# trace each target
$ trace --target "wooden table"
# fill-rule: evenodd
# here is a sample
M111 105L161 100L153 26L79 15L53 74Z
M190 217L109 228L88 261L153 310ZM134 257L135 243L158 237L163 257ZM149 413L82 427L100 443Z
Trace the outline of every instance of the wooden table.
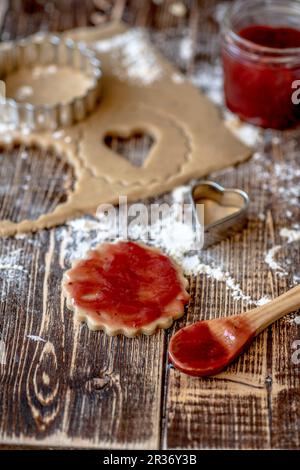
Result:
M203 253L203 259L225 269L240 286L243 297L210 276L202 275L190 280L192 298L186 315L171 330L148 337L129 339L123 337L109 338L102 333L89 332L85 326L74 325L61 293L61 277L68 264L65 254L65 228L46 230L27 236L0 240L0 332L1 338L0 395L0 440L3 445L50 446L112 448L227 448L231 449L300 448L300 367L292 362L293 343L300 338L300 328L292 317L279 321L258 337L248 351L223 374L215 378L197 379L179 373L168 365L167 349L170 336L181 326L196 320L238 313L249 308L249 299L277 296L296 282L300 273L300 241L285 242L279 231L300 222L299 211L300 159L299 138L287 134L282 142L278 138L266 139L260 144L260 153L246 163L215 174L213 178L226 186L240 187L249 192L252 201L248 228L234 238L227 240ZM217 38L218 18L223 13L224 1L215 11L216 0L187 1L187 15L175 16L169 1L44 1L10 1L2 1L0 8L0 32L2 41L24 36L39 30L64 30L72 27L122 18L130 24L148 27L153 40L164 53L207 92L212 92L219 51ZM8 152L0 151L0 217L16 220L37 216L62 201L73 184L71 168L54 154L41 155L38 149L15 148ZM278 245L276 259L286 273L275 272L265 261L267 251ZM126 145L127 154L135 148L135 141Z

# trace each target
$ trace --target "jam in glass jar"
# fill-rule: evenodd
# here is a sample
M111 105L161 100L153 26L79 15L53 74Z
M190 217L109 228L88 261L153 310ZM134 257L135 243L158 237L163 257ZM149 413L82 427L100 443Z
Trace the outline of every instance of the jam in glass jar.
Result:
M300 78L300 2L295 0L237 0L230 9L225 18L222 33L222 56L224 72L224 88L227 107L242 119L260 127L281 130L292 128L300 124L300 104L294 99L297 82Z

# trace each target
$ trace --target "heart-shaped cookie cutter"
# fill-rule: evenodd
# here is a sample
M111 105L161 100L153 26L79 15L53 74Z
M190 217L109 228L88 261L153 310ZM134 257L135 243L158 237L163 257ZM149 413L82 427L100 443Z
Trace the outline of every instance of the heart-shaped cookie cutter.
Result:
M36 65L41 66L52 65L59 66L68 66L84 73L91 78L91 84L83 95L77 96L67 102L59 102L53 105L46 104L40 105L17 101L13 99L6 99L6 113L15 124L16 129L24 127L35 131L48 130L54 130L60 127L67 127L84 119L95 107L100 97L102 72L101 71L101 63L94 53L82 43L77 43L70 39L64 39L54 35L38 33L27 38L0 44L0 79L5 81L6 76L22 67L31 68Z
M213 181L201 181L192 188L191 192L192 200L199 223L204 225L204 243L203 248L206 248L227 238L242 230L247 221L247 214L250 200L246 192L239 189L231 188L225 188L219 184ZM215 217L215 214L205 222L205 211L208 212L212 207L205 207L205 202L211 201L211 205L219 208L218 213L224 211L224 217ZM203 206L197 211L197 204L204 204L204 211Z

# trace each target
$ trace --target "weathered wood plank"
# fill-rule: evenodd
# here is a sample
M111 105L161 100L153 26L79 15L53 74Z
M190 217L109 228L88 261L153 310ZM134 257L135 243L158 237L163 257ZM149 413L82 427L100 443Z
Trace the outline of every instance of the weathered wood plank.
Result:
M299 449L300 445L300 364L293 363L292 356L294 351L293 344L296 340L300 340L300 326L288 319L283 319L271 327L270 335L272 339L270 346L270 376L272 380L270 384L270 416L272 421L271 430L271 444L273 448ZM289 277L278 282L278 290L286 290L293 280L294 275L299 283L300 249L300 244L298 240L282 247L278 253L282 265L289 273ZM300 158L299 147L300 140L298 135L294 140L295 145L289 145L287 141L282 145L275 144L272 150L274 161L278 163L292 161L299 167ZM278 230L286 225L286 220L284 216L286 209L282 204L280 192L273 194L273 221L275 229L275 237L272 244L280 243L278 236ZM297 181L299 189L299 175L290 173L285 184L285 191L287 198L291 188ZM292 206L292 211L296 210L293 220L295 224L299 223L299 209Z
M132 340L124 338L108 338L102 333L90 333L87 328L73 324L72 314L65 308L61 290L62 272L70 266L70 255L73 236L71 229L59 228L23 237L0 239L0 282L1 302L0 327L2 344L5 349L5 359L1 365L0 419L1 439L2 443L16 443L60 446L101 447L128 447L157 448L159 443L162 358L164 345L163 332L150 338L145 337ZM72 181L72 169L50 152L15 147L11 152L1 152L1 217L19 220L25 217L36 217L43 211L51 210L64 196Z
M166 395L164 420L166 424L162 439L163 447L256 449L265 448L298 448L300 431L299 420L299 367L291 362L292 342L299 338L299 328L291 321L284 319L262 334L244 355L216 379L198 379L185 377L170 367L166 379ZM295 136L289 135L286 142L274 138L274 145L267 143L261 150L269 162L263 176L258 175L262 168L254 160L230 170L212 176L226 187L240 187L249 192L252 201L249 227L239 236L207 251L203 260L214 260L215 265L227 270L240 285L244 294L255 300L266 295L270 297L277 296L292 285L292 279L275 275L268 268L264 260L266 249L280 243L279 230L289 222L285 215L287 208L291 209L288 199L282 200L282 196L291 184L291 177L283 181L273 168L285 161L287 152L291 153L291 149L286 144L294 139L294 147L299 148ZM188 315L174 329L197 320L238 313L248 308L247 302L233 299L231 293L224 288L224 283L209 279L205 276L200 276L192 282L193 303L189 307ZM190 25L190 36L194 41L192 61L188 61L187 72L194 71L199 67L205 72L218 56L218 45L215 40L216 23L211 14L211 4L202 1L203 8L192 33ZM289 272L299 273L299 242L288 246L288 254L284 248L279 255L281 261L285 257L293 260L294 266ZM299 151L295 150L290 157L295 169L299 160ZM197 40L201 42L205 55L197 56ZM299 211L293 214L294 223L299 223ZM269 216L263 221L264 214Z

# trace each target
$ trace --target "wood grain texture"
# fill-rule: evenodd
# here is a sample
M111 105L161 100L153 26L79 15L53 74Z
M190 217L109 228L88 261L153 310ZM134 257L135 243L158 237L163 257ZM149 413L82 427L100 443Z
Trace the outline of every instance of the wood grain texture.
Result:
M0 239L0 337L2 350L0 366L0 440L2 444L48 446L115 448L228 448L233 449L300 448L300 401L299 367L291 363L292 342L300 338L299 326L293 322L282 319L258 337L248 351L217 378L200 379L184 376L167 364L167 346L170 335L180 327L196 320L238 313L250 307L246 301L236 299L223 283L203 275L191 279L191 300L186 316L169 331L135 339L108 338L101 332L93 333L73 323L72 314L66 309L61 291L61 276L70 263L68 255L73 236L72 227L62 227L24 237ZM151 1L100 0L44 1L10 1L8 10L0 14L0 31L2 41L23 36L39 30L59 30L122 18L130 24L147 27L156 46L184 72L197 78L196 83L207 93L212 87L202 79L210 73L213 81L219 54L217 35L216 5L220 3L214 0L186 1L187 14L179 18L170 13L170 0L159 5ZM277 276L264 262L265 251L281 243L279 232L282 227L300 222L298 206L285 197L292 183L300 182L298 177L283 179L275 167L288 159L296 169L300 162L299 137L292 150L288 141L279 143L276 139L264 139L259 152L266 155L263 162L255 158L235 168L221 171L211 177L225 186L242 188L249 192L252 201L248 228L235 237L207 250L203 256L203 262L213 261L216 266L224 266L239 284L244 294L256 300L265 295L275 297L292 285L292 275L300 275L300 242L285 244L277 254L279 262L285 266L285 260L293 260L287 267L289 276ZM6 153L0 148L0 215L18 220L22 217L36 217L44 210L50 210L66 195L72 184L72 171L57 155L40 153L38 149L15 148ZM113 139L110 145L134 163L145 154L150 144L148 138L121 145ZM180 53L184 37L189 42L188 54ZM292 212L287 223L287 210Z

